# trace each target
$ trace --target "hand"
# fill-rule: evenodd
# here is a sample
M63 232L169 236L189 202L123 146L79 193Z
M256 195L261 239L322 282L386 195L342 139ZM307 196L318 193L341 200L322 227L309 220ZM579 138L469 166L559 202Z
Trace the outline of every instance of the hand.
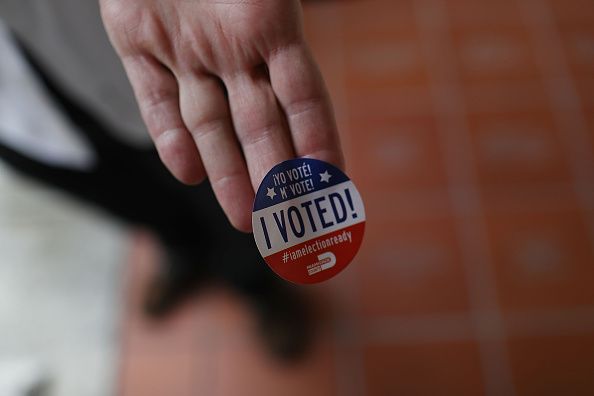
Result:
M144 120L162 160L175 177L188 184L196 184L208 176L217 198L232 224L238 229L247 232L251 230L251 208L255 190L269 169L281 161L299 156L318 158L342 167L343 161L331 104L322 79L303 37L299 0L100 0L103 20L111 40L122 61L132 85Z

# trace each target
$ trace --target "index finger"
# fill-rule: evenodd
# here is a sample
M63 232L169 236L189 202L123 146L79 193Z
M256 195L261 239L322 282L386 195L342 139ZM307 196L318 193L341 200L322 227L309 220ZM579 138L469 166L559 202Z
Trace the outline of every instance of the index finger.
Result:
M340 168L344 168L344 158L341 148L331 101L320 72L309 50L305 44L301 43L275 51L269 57L268 62L271 84L277 98L285 114L291 133L296 154L300 157L308 157L326 161Z

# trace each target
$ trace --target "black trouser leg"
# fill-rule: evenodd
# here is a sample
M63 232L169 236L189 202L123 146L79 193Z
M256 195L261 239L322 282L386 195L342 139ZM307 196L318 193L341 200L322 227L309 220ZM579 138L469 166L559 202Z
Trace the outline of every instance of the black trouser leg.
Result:
M24 52L45 87L60 109L86 138L97 155L98 162L92 170L85 172L48 166L26 157L0 144L0 157L20 172L50 186L56 187L76 197L101 208L115 216L133 224L143 225L153 230L170 250L183 253L183 259L170 263L183 273L196 270L202 276L206 274L227 285L252 302L269 332L267 339L276 351L289 357L300 353L308 336L306 314L301 301L295 290L272 273L260 257L252 237L234 230L225 217L207 183L194 187L185 186L176 181L165 169L154 150L140 150L124 144L112 137L110 129L90 112L63 93L28 53Z

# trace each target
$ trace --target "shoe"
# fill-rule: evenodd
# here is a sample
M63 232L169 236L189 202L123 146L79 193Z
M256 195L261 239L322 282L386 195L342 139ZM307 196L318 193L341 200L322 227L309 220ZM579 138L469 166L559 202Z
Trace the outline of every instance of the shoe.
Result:
M156 319L164 318L183 302L197 292L206 277L199 261L197 254L184 249L170 249L166 249L166 261L160 266L161 270L150 282L146 290L144 300L144 312L150 317Z
M271 288L256 290L251 294L247 296L253 307L257 318L259 334L263 343L274 358L285 363L292 363L302 360L308 353L313 340L314 332L314 326L313 313L304 295L297 290L291 285L278 284Z

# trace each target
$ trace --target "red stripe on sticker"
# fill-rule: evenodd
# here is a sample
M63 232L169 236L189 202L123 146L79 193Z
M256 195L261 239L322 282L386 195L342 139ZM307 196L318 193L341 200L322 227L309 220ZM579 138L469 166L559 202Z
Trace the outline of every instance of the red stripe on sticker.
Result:
M302 284L310 284L322 282L331 278L344 269L352 260L356 254L362 242L365 226L365 221L357 224L314 238L266 257L265 260L272 269L280 276L289 281Z

